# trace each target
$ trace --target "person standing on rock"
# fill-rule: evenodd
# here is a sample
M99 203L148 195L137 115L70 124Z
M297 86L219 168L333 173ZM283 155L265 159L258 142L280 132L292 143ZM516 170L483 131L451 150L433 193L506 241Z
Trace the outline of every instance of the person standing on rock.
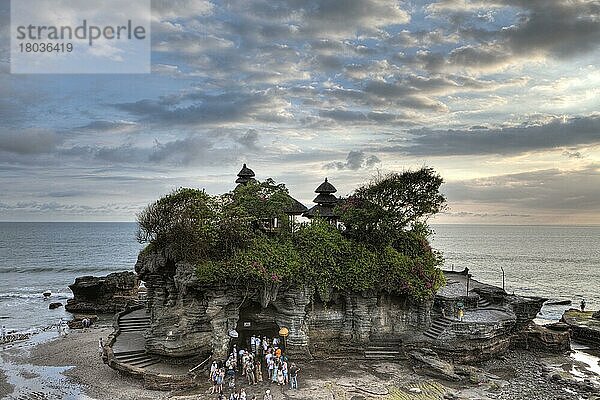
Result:
M585 311L586 303L585 299L583 298L580 304L581 312L584 312Z
M259 382L263 382L262 369L261 363L260 359L257 359L255 367L256 382L259 383Z
M223 392L223 383L225 375L225 372L223 368L218 371L218 372L216 380L216 389L218 393L222 394Z
M249 385L255 385L256 383L254 372L254 365L252 361L248 361L245 365L245 372L248 382Z
M285 358L282 358L281 368L282 370L284 380L284 384L287 385L289 382L289 373L288 364Z
M297 379L298 373L300 370L296 365L295 363L292 363L290 369L289 368L290 382L290 388L293 389L298 389L298 383Z
M3 324L2 326L1 329L1 334L2 342L4 343L6 340L6 328Z
M273 372L274 365L273 356L271 353L272 352L267 352L265 358L267 370L268 372L267 379L271 379Z

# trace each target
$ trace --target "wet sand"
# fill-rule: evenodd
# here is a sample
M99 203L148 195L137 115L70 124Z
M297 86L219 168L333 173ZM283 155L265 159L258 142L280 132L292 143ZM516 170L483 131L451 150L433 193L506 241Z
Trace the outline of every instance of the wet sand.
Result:
M366 363L362 361L332 360L300 364L299 390L283 390L275 385L265 384L249 387L243 384L249 396L256 395L261 400L265 390L270 387L275 399L356 399L384 399L389 400L412 399L558 399L599 398L597 393L585 389L585 381L594 377L586 366L569 357L518 351L478 366L482 379L469 383L453 383L416 374L407 361ZM145 390L139 381L122 375L103 364L98 352L97 341L101 336L104 340L113 329L107 326L72 333L63 338L57 338L56 332L47 332L25 342L0 350L0 398L15 399L46 399L50 398L107 400L112 399L217 399L216 395L207 394L208 384L187 393L171 393Z

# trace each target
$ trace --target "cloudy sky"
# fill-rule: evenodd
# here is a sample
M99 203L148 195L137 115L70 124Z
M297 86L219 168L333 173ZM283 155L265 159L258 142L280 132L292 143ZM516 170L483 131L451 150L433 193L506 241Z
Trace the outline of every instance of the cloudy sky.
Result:
M442 174L450 210L435 221L448 223L557 224L600 224L600 2L596 0L497 0L475 1L309 0L153 1L152 75L10 75L8 0L0 0L0 220L135 220L135 213L158 197L180 186L205 188L212 194L230 190L243 161L248 163L259 179L269 177L285 182L293 195L309 205L315 187L327 176L343 196L375 174L430 165Z

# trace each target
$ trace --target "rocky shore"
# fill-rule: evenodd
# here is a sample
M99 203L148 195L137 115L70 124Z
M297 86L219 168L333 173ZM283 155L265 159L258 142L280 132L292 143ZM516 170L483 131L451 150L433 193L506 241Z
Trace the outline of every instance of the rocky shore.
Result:
M309 399L313 400L338 399L366 400L375 399L395 400L440 399L526 399L554 400L599 399L598 375L591 374L587 366L566 355L557 355L538 351L512 350L500 357L474 366L461 366L456 369L464 379L452 381L416 372L413 363L407 359L390 362L380 361L376 362L336 359L305 362L301 364L300 389L280 391L277 387L267 385L245 387L248 394L262 395L270 386L275 399ZM111 330L107 325L73 333L66 337L44 342L36 346L24 343L3 349L0 355L3 370L10 366L9 377L0 373L0 398L66 398L108 400L113 399L212 399L217 396L207 394L208 384L203 378L198 388L187 392L162 392L145 390L139 381L123 376L102 363L97 347L98 338L107 336ZM45 387L45 394L39 393L39 387ZM16 381L19 385L14 393Z

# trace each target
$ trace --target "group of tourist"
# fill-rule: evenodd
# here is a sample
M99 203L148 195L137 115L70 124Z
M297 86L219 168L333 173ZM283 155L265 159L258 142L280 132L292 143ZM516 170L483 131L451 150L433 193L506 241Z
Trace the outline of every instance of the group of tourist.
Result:
M225 362L213 361L210 370L209 380L212 384L210 394L219 394L218 399L225 399L223 386L226 384L232 391L228 400L239 400L256 399L256 395L248 398L244 388L238 391L234 390L236 386L236 373L245 378L250 386L265 382L276 383L283 392L284 385L290 385L290 389L298 389L297 377L300 370L294 363L290 363L284 352L283 344L278 337L271 340L265 337L252 336L249 341L249 349L239 348L234 344L232 351ZM272 400L272 393L267 389L262 400Z

